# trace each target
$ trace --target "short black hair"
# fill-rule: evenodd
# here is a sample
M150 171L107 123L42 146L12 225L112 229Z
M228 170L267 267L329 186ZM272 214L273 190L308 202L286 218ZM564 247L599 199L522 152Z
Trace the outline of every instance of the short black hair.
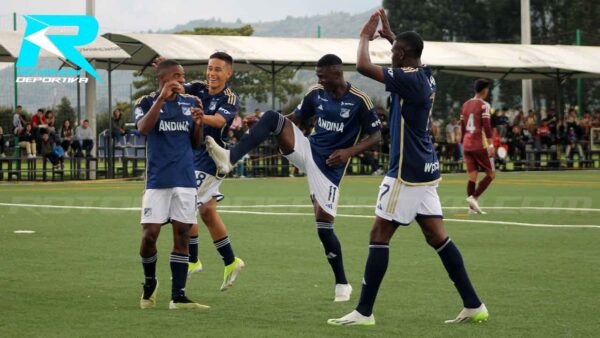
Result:
M16 109L17 107L17 109L20 108L22 109L22 106L21 105L17 105Z
M490 88L490 81L486 79L479 79L474 82L474 89L476 93L479 93L483 91L484 89L489 88Z
M341 58L334 54L327 54L323 56L317 61L317 67L341 66L343 64Z
M159 63L158 67L157 68L157 74L159 74L165 69L175 66L180 66L180 64L176 61L171 59L167 59Z
M224 61L231 66L233 66L233 61L234 63L232 56L225 52L219 51L220 52L216 52L210 55L209 59L218 59Z
M40 131L40 135L48 134L48 130L44 128L43 127Z
M411 57L420 58L424 47L424 43L422 38L417 32L413 31L406 31L401 33L396 36L396 41L403 41L406 45L407 49L403 49L406 55Z
M40 108L36 111L39 112L44 113L44 109L42 108Z

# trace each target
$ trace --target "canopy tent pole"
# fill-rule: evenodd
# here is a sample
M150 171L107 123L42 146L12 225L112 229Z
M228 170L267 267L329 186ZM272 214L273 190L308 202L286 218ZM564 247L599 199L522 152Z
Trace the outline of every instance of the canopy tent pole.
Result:
M275 110L275 78L276 74L275 69L275 64L273 60L271 63L271 81L272 99L272 110Z
M113 116L112 111L112 77L111 60L109 57L108 61L108 65L107 69L108 73L108 130L106 138L106 147L105 154L108 150L108 178L114 178L114 148L112 142L112 120ZM126 170L126 168L123 169Z

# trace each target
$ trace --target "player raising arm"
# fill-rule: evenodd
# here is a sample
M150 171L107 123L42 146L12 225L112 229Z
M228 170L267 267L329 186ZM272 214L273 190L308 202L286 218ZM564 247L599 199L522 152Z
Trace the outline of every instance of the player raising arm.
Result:
M203 110L197 98L183 93L184 73L183 67L173 60L165 60L157 69L159 84L159 90L138 100L134 110L136 124L141 134L147 135L147 164L146 187L144 194L141 219L142 229L142 238L140 252L145 278L140 305L142 309L155 308L158 283L156 276L157 249L156 244L162 225L172 222L174 237L174 243L170 258L172 281L171 301L168 309L203 309L209 307L191 301L185 294L188 264L189 228L195 223L196 193L193 166L193 148L201 143Z
M440 180L439 165L429 133L432 106L437 87L430 68L421 64L420 58L423 48L423 40L416 32L408 31L395 36L389 26L385 12L381 9L373 14L362 29L358 50L357 70L362 74L385 84L387 90L391 95L389 119L391 144L390 167L381 184L375 211L376 217L370 233L370 244L359 303L355 310L340 318L327 320L330 325L374 325L373 308L378 291L388 266L390 240L399 226L406 226L416 219L428 244L435 249L462 299L464 308L455 320L447 321L452 323L487 320L488 316L487 310L478 297L467 275L460 252L448 236L443 224L442 210L436 187ZM369 56L369 41L374 37L380 20L384 24L379 33L392 43L392 68L384 68L372 63Z

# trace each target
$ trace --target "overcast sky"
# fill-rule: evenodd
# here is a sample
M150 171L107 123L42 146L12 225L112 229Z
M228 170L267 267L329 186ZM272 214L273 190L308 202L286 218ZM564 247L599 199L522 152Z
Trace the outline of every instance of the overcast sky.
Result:
M219 18L223 21L234 21L240 19L245 22L271 21L283 19L288 16L309 16L319 14L325 14L335 11L342 11L354 14L374 8L381 5L381 0L239 0L149 0L145 1L141 0L126 1L120 0L96 0L96 16L99 22L101 33L109 31L116 32L130 32L151 30L168 29L172 28L178 24L183 24L195 19L202 19ZM12 29L12 13L16 11L18 15L29 14L85 14L85 0L3 0L0 9L0 29ZM21 18L18 23L22 25L23 20Z

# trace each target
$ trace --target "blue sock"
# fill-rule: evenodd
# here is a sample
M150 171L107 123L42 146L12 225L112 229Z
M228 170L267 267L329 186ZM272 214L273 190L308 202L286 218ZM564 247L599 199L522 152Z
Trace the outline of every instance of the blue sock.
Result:
M372 314L375 301L379 288L387 269L389 257L389 245L384 243L374 243L374 242L369 245L369 254L367 260L360 299L356 310L364 316L369 316Z
M188 264L189 260L188 255L179 254L179 253L172 252L170 256L170 264L172 276L172 300L185 295L185 287L187 278Z
M244 135L234 147L230 149L230 163L235 164L247 153L258 146L272 134L275 135L279 135L283 129L285 124L285 116L273 111L268 111L263 114L255 125L251 127L247 134Z
M345 274L342 255L341 245L333 229L333 223L330 222L317 220L316 223L318 235L325 250L325 253L329 263L334 273L336 284L348 284Z
M235 258L235 256L228 236L213 242L217 250L221 256L224 262L225 266L229 265L234 262Z
M157 253L150 257L141 257L141 259L143 267L145 279L145 283L146 285L150 285L156 278L156 271Z
M442 262L461 297L465 308L477 308L482 304L477 295L470 281L465 268L462 257L458 249L451 240L450 238L447 238L436 250L440 257Z
M198 236L190 236L189 247L189 261L193 263L197 262L198 260Z

